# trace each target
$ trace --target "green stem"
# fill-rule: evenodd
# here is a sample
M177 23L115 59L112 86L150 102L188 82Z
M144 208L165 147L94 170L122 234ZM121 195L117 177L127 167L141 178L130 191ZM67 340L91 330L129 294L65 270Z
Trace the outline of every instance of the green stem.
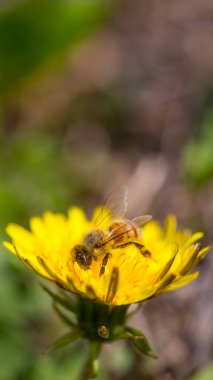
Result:
M90 349L89 353L89 357L85 367L84 371L82 375L82 380L85 380L96 379L98 375L99 367L99 356L101 349L102 345L100 342L92 341L89 344L89 349Z

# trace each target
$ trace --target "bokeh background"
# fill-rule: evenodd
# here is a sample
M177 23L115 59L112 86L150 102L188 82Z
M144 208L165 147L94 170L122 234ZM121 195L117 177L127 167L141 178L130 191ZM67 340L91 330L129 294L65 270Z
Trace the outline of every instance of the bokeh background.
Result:
M211 243L213 239L213 6L212 0L151 0L147 1L73 0L1 0L0 5L0 239L6 238L4 231L7 223L14 222L26 225L30 216L39 214L48 209L65 212L69 205L77 203L85 207L88 212L117 184L126 183L129 188L129 217L148 212L162 223L167 213L172 212L177 215L180 227L191 226L192 230L205 230L205 243ZM132 322L146 333L159 357L156 361L139 356L125 343L106 346L102 354L100 379L187 380L213 380L213 304L213 260L211 252L200 266L201 276L196 282L184 288L146 303ZM0 257L0 380L77 380L86 359L87 349L81 342L54 354L43 355L42 350L65 330L53 313L50 300L39 286L39 278L19 263L17 259L1 248Z

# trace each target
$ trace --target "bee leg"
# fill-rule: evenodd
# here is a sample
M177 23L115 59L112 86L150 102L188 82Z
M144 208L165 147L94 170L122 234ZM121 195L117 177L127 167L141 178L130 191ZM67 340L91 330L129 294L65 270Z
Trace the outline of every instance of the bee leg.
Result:
M145 257L151 257L151 254L142 243L135 241L130 241L125 243L124 243L118 246L115 247L118 248L123 248L129 245L133 245L138 248L141 254Z
M109 252L107 253L106 253L102 261L102 265L101 267L99 276L103 275L105 272L105 268L108 262L108 260L111 255Z
M134 244L139 250L141 254L145 257L151 257L151 255L150 250L149 252L143 244L136 241L133 241L132 244Z

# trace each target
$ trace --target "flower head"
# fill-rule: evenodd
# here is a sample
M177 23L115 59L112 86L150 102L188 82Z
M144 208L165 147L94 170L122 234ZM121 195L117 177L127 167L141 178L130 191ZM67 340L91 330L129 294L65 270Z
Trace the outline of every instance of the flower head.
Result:
M4 242L4 246L8 249L30 268L43 277L54 282L69 291L98 302L110 305L126 305L146 300L160 293L172 290L185 285L197 278L198 272L191 272L192 268L204 257L209 248L207 247L200 249L200 244L196 242L203 237L203 233L199 232L192 234L189 230L179 231L176 226L176 218L172 215L168 216L163 227L155 221L150 221L143 226L142 236L125 244L112 245L113 239L109 239L110 231L113 222L110 210L102 207L102 218L97 228L97 218L100 208L95 210L91 219L87 218L83 210L77 207L71 207L68 212L68 216L47 212L41 217L34 217L30 219L30 231L20 226L13 224L8 224L7 231L13 242ZM92 240L99 233L108 238L108 242L105 246L104 251L96 244L92 255L88 255L89 235L92 231ZM85 252L80 251L86 245ZM123 239L127 233L122 233ZM119 221L125 223L124 219Z

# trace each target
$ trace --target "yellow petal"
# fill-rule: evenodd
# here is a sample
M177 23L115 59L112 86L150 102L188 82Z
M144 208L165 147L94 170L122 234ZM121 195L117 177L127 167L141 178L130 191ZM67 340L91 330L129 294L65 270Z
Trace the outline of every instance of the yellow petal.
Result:
M186 285L193 281L199 276L199 272L198 271L193 273L182 277L178 279L171 284L163 290L166 291L171 291Z
M177 222L176 217L172 214L171 214L167 216L165 223L164 229L165 239L167 239L169 240L174 237L174 236L176 232L177 226Z
M18 225L14 224L9 224L6 229L7 234L12 238L12 240L16 242L16 243L20 243L23 244L28 247L31 248L33 247L34 238L32 234L29 231L22 227Z
M3 244L3 246L9 250L11 252L16 255L16 251L15 250L14 245L8 242L4 241Z

